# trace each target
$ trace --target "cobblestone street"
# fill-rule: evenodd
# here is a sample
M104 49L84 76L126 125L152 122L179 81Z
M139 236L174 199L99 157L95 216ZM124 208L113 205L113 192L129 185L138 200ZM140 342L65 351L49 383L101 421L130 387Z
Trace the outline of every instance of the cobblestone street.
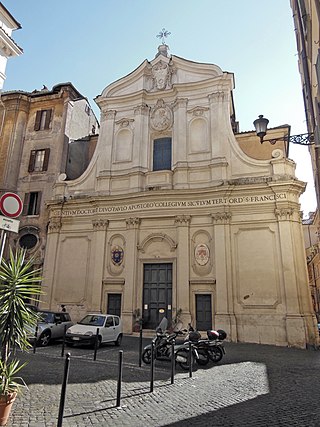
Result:
M112 345L103 346L98 352L97 360L93 362L93 350L86 348L72 348L70 368L63 423L63 427L116 426L190 426L320 426L319 404L320 400L319 383L320 352L312 349L302 350L261 345L226 343L226 354L219 364L197 369L190 379L188 373L177 368L174 385L170 380L170 362L156 362L154 391L150 394L150 368L143 364L139 368L138 357L139 338L126 335L123 340L123 376L121 406L116 408L118 362L119 348ZM55 427L57 422L65 357L61 357L61 344L56 343L45 348L38 348L36 354L21 355L30 362L21 374L30 388L16 399L7 427ZM144 338L144 344L151 340Z

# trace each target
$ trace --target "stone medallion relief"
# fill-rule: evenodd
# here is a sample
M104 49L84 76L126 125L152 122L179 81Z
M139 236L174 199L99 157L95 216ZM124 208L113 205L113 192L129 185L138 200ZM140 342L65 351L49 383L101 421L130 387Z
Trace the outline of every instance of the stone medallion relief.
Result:
M154 108L151 109L150 116L151 126L154 130L159 131L163 131L167 130L171 128L173 123L173 115L172 110L169 106L165 104L163 99L159 99L156 104Z
M203 276L208 275L212 271L213 265L213 258L212 239L209 233L204 230L200 230L193 234L192 241L191 260L193 271L199 276Z
M108 245L108 250L107 269L109 274L115 276L119 275L123 272L125 265L125 240L123 236L118 233L110 238Z

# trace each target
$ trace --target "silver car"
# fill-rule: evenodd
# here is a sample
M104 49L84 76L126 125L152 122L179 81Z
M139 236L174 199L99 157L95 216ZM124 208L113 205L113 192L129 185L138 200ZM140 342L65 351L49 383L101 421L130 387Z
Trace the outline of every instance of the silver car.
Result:
M59 339L63 338L64 334L67 329L73 325L69 313L63 312L59 312L44 310L39 310L38 313L40 317L38 323L37 336L36 333L36 326L28 331L28 338L30 342L34 343L35 339L40 346L47 346L51 340Z

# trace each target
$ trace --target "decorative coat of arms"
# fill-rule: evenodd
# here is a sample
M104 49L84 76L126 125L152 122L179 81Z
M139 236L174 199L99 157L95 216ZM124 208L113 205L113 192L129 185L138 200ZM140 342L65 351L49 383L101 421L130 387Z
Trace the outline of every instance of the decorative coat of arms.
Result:
M123 260L124 253L123 249L119 246L113 246L111 250L111 257L113 264L120 266L121 264Z
M198 264L203 266L207 264L209 260L210 256L210 252L208 246L205 244L198 244L195 249L195 259Z

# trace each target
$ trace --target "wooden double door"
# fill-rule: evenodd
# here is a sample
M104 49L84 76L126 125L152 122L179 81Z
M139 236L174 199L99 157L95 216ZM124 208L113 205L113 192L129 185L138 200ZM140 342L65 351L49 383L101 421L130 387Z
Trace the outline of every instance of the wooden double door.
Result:
M167 317L169 324L172 318L172 263L158 263L156 264L144 264L143 285L143 327L146 329L156 329L163 317Z

